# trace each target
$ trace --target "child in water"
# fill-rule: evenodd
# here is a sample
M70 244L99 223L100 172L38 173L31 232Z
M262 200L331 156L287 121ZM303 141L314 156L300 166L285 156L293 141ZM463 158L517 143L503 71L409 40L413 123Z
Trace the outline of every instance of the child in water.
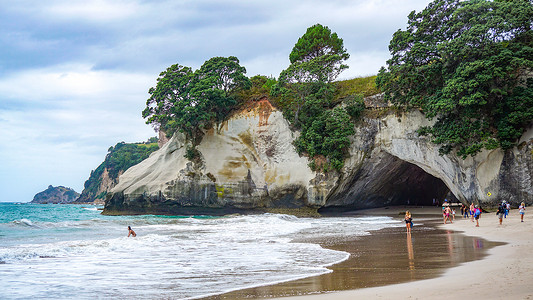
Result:
M132 230L130 226L128 226L128 231L129 231L128 236L129 238L131 234L132 236L135 237L136 237L136 233Z

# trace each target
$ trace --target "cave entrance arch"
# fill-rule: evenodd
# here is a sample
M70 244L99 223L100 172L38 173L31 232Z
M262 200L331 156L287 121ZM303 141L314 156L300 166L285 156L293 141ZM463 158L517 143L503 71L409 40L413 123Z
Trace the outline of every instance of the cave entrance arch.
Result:
M344 178L338 188L330 194L324 206L318 211L322 213L363 209L397 205L408 205L429 206L433 205L433 198L442 203L445 197L456 199L442 180L426 172L422 168L384 152L381 152L374 157L367 159L360 168Z

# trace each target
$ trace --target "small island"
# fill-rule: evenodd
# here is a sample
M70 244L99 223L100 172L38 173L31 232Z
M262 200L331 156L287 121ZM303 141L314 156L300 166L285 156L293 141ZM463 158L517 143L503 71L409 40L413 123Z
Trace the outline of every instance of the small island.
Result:
M60 186L55 187L50 184L47 189L41 192L36 194L31 202L31 203L46 204L64 204L71 203L77 199L81 195L71 188Z

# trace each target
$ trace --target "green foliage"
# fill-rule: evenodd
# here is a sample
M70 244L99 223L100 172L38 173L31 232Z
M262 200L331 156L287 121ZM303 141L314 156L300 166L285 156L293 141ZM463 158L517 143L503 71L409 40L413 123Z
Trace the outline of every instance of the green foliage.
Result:
M293 48L289 57L291 64L298 62L310 61L316 58L320 58L336 56L342 61L348 59L349 55L343 45L343 40L338 37L336 33L331 33L331 30L327 26L323 26L319 24L315 24L307 29L306 33L301 37L299 39Z
M345 101L346 106L346 110L348 114L354 120L358 120L365 108L365 105L363 97L359 95L353 95L348 97Z
M365 97L378 94L380 92L376 85L376 76L370 76L366 77L360 77L341 81L337 81L334 83L336 87L337 92L335 97L341 99L353 95L361 95Z
M130 168L130 167L139 163L145 159L153 152L159 149L157 143L147 144L142 143L140 144L131 144L122 142L116 144L110 152L108 153L104 162L105 166L108 170L110 178L114 179L118 178L119 173L125 171Z
M156 137L152 137L148 139L147 142L144 143L146 144L158 143L158 138Z
M527 73L533 69L533 34L531 30L531 17L533 13L533 4L529 0L501 1L473 0L468 1L452 0L436 0L420 13L412 12L409 16L407 31L399 30L394 34L389 47L392 57L387 63L388 69L382 68L376 80L377 85L384 91L387 99L403 106L421 108L428 118L438 118L432 127L420 129L420 133L432 136L434 142L441 145L440 153L448 153L453 150L463 157L474 155L483 148L490 149L498 146L504 149L512 147L523 132L525 126L533 121L532 82L526 83Z
M301 129L301 134L295 142L296 148L300 154L308 154L312 160L310 164L311 168L327 172L332 169L339 169L343 166L347 148L350 144L349 135L353 134L354 130L350 116L344 108L335 108L334 97L339 94L337 87L333 82L341 72L347 68L343 63L349 56L344 48L342 40L327 27L317 24L307 29L306 33L298 40L290 55L291 65L281 73L277 84L273 85L270 91L271 96L277 99L277 106L281 108L286 118L291 121L292 126ZM359 102L347 105L354 116L358 117Z
M105 194L97 195L97 193L101 183L101 177L105 169L107 169L109 173L109 177L116 182L118 180L118 176L132 166L137 164L148 157L153 152L159 149L156 137L152 137L146 142L129 144L122 142L110 147L104 161L93 171L91 173L89 179L85 182L83 194L92 199L99 198L104 198Z
M266 97L270 95L272 87L277 84L277 80L274 78L261 75L257 75L250 78L251 88L246 90L240 90L239 97L243 99L247 99L257 100L263 97Z
M200 158L200 153L196 148L194 145L187 145L186 150L184 157L191 161L193 161L199 158Z
M215 122L219 122L225 119L229 113L237 104L236 97L237 92L242 89L250 89L251 81L244 75L246 72L245 68L239 65L239 60L233 56L229 57L214 57L207 61L196 71L192 73L192 69L175 64L159 75L156 87L149 90L150 97L147 101L147 106L143 112L143 117L147 119L147 123L158 127L170 135L177 131L181 132L195 144L199 143L203 134L202 130L210 127Z
M342 63L350 57L343 45L343 40L339 38L336 33L332 33L328 27L317 24L308 28L306 32L298 41L294 47L290 55L291 64L287 69L282 71L279 77L278 84L272 88L271 95L280 98L280 103L284 111L291 111L285 114L292 122L294 126L300 127L299 113L302 107L307 100L311 98L319 99L325 96L326 102L330 100L332 96L327 94L333 91L331 84L343 70L349 67Z
M182 116L185 112L179 110L184 108L194 107L189 96L189 92L191 84L194 78L193 73L191 68L175 64L168 68L159 75L156 86L149 89L150 98L146 102L147 106L142 113L143 118L147 118L147 124L152 124L159 127L165 132L172 134L177 128L173 125L182 125L171 121L179 115Z
M350 144L349 136L354 134L354 127L348 114L345 109L339 107L329 110L327 110L312 121L310 126L303 128L301 134L295 143L298 151L308 153L310 157L320 156L324 156L328 158L330 163L333 168L338 170L343 167L347 148ZM312 162L311 166L316 166L316 162Z

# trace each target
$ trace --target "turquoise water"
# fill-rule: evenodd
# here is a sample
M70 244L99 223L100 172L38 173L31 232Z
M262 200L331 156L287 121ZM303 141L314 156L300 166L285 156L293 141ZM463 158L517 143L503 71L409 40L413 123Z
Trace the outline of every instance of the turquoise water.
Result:
M100 239L104 237L114 237L124 232L126 227L141 224L161 223L166 220L188 218L184 216L155 216L151 215L135 216L106 216L101 214L102 206L84 205L67 205L20 203L0 203L0 237L3 246L14 245L24 243L34 243L75 239L81 236L85 239ZM197 219L208 218L215 218L207 216L196 216Z
M315 240L319 238L338 238L367 235L369 231L394 226L404 226L399 222L387 217L297 218L293 216L274 214L220 217L198 216L194 217L142 216L102 216L96 206L69 205L0 203L0 299L159 299L163 298L180 299L192 299L252 287L271 284L329 273L328 266L348 259L349 253L325 249L317 244L297 242L293 240ZM137 238L127 238L127 226L131 226L137 233Z

